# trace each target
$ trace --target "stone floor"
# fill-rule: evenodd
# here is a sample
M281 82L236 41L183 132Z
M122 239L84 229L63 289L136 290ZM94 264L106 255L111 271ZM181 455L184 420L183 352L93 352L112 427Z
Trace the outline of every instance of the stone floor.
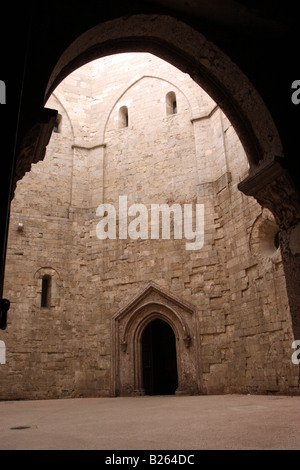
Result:
M149 396L130 398L105 398L71 399L32 401L0 401L0 450L166 450L206 450L229 449L239 450L254 449L300 449L300 397L239 395L227 395L223 396Z

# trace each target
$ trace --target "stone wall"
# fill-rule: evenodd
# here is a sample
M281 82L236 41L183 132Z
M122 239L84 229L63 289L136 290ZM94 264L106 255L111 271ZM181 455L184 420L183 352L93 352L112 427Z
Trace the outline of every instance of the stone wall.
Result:
M207 94L194 83L189 76L150 54L122 54L93 61L72 74L56 89L47 106L57 109L61 117L58 132L53 133L44 161L35 165L18 184L12 208L7 256L5 295L11 302L7 331L0 331L0 339L6 344L6 363L0 365L1 399L107 396L119 393L134 393L139 375L140 361L136 360L142 323L154 313L172 324L177 336L177 360L182 369L181 386L186 378L188 393L298 393L298 367L291 362L293 336L280 252L274 244L277 228L270 213L237 190L237 183L247 175L248 167L246 155L229 121ZM95 230L100 219L96 214L98 205L105 202L118 206L119 196L127 196L128 207L135 203L143 204L151 214L151 204L204 205L204 246L198 250L186 250L186 238L174 239L172 230L170 239L151 239L151 218L148 222L148 239L99 239ZM51 298L47 307L41 307L42 278L46 275L51 277ZM177 114L166 114L166 96L170 91L176 94ZM119 110L124 105L128 110L128 126L122 124ZM132 343L125 347L120 336L127 331ZM126 364L126 377L120 375L121 364ZM117 229L121 221L117 212Z

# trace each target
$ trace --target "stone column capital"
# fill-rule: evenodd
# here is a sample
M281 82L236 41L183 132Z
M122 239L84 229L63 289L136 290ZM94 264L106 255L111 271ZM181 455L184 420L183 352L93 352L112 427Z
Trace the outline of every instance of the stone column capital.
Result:
M300 223L300 194L295 185L289 173L282 165L282 158L276 157L274 160L258 167L256 171L251 174L238 184L240 191L249 196L253 196L262 206L269 209L273 214L280 229L285 230Z

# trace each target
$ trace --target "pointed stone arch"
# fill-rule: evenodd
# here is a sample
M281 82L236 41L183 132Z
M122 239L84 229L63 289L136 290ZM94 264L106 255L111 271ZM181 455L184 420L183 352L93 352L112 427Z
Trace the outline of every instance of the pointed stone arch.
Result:
M200 116L203 117L207 116L214 109L216 105L214 101L210 100L207 111L205 113L201 112L199 108L199 104L196 98L191 91L187 89L183 90L182 83L176 76L172 77L172 82L166 74L161 73L161 76L146 74L134 79L132 82L126 84L121 92L116 96L114 96L112 101L108 106L108 112L105 121L103 129L103 134L102 141L105 142L105 138L109 121L111 117L113 111L122 100L128 91L140 83L143 79L151 79L166 83L170 85L170 87L183 95L191 111L191 120L196 119Z
M140 14L109 21L98 25L88 30L76 39L62 54L52 71L45 92L45 101L64 78L77 68L95 59L116 53L125 52L149 52L157 55L191 76L212 98L226 114L233 125L245 149L249 162L251 171L255 172L261 161L268 162L273 161L274 155L283 156L283 149L279 134L269 112L257 91L243 73L227 55L200 33L181 21L166 15L147 15Z
M159 319L167 323L173 330L176 342L176 348L178 379L178 385L177 394L195 394L200 392L201 387L199 381L200 376L198 354L199 349L195 311L194 307L178 298L169 292L164 290L154 283L150 283L128 304L114 315L112 319L112 395L122 395L120 396L143 394L141 347L141 339L146 327L155 319Z

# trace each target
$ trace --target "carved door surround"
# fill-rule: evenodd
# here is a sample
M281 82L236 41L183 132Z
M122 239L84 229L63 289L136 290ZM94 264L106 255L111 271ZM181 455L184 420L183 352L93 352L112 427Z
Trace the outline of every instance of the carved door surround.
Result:
M141 344L142 335L147 325L155 319L159 319L168 323L174 332L176 343L176 351L178 375L178 386L176 394L194 394L199 393L199 386L198 381L199 373L198 346L196 330L196 321L194 307L151 282L128 304L112 317L112 395L128 396L133 395L143 395L142 363Z

